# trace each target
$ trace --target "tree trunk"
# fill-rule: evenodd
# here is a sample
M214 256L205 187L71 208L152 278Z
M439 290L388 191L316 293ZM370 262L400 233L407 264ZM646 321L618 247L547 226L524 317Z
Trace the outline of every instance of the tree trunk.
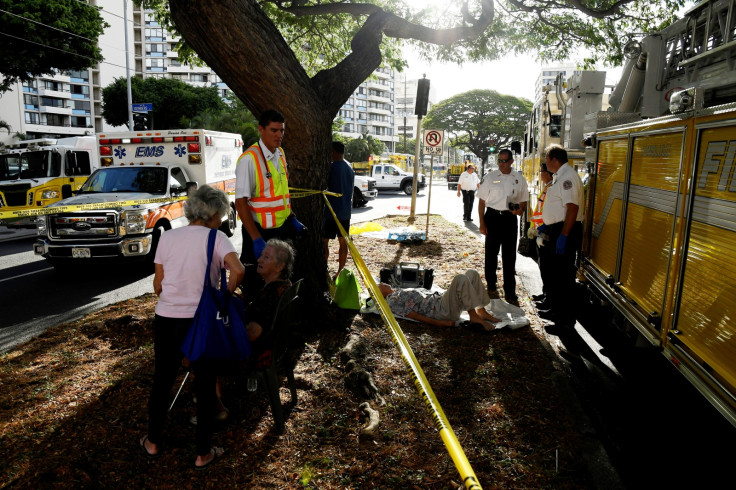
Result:
M170 9L175 25L202 60L206 62L257 117L265 110L272 108L282 112L286 119L286 131L283 144L288 166L290 187L323 190L326 186L331 144L331 124L338 110L361 82L366 79L381 62L381 53L371 33L380 40L381 32L368 29L359 42L355 42L353 53L335 67L321 72L310 79L272 21L264 13L256 0L170 0ZM304 293L318 295L326 289L326 265L321 236L325 200L319 195L292 200L294 212L310 231L306 239L298 240L296 274L308 280Z

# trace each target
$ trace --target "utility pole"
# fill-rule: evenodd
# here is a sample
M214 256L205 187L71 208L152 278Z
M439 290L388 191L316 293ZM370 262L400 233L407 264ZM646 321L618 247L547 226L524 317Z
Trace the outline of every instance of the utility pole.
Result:
M129 62L129 54L128 25L127 10L128 0L123 0L124 8L124 35L125 45L126 67L127 89L127 96L128 126L130 131L132 131L134 127L132 108L133 103Z

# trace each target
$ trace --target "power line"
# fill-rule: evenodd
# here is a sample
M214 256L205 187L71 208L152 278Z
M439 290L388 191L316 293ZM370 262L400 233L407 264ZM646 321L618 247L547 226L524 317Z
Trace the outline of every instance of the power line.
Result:
M2 9L0 11L6 14L11 15L18 18L47 28L55 30L62 33L80 38L92 42L96 42L89 38L67 31L36 21L32 19L27 18Z
M49 49L77 56L88 59L92 62L97 63L97 61L90 57L85 55L62 49L40 43L22 38L2 32L0 32L0 36L1 35L19 40L25 42L43 47ZM101 63L107 64L113 66L125 69L126 67L112 63L104 61L98 63Z

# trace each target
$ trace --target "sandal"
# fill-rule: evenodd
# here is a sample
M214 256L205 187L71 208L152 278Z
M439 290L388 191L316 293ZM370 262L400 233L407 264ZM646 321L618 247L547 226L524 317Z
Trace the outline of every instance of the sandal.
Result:
M206 463L202 465L197 465L195 459L194 469L199 471L207 468L213 464L217 461L223 456L225 452L222 447L211 447L210 454L214 457Z
M149 459L153 459L157 458L161 455L161 451L160 450L156 453L150 453L146 447L146 443L149 439L147 435L140 440L139 445L139 446Z

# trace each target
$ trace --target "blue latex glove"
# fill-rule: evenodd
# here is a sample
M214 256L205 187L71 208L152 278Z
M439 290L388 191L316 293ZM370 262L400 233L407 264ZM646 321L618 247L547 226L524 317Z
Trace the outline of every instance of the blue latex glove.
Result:
M565 252L567 239L568 237L564 235L560 234L556 243L556 254L559 255L563 255Z
M548 225L542 224L537 227L537 231L538 233L542 233L546 230L547 226Z
M305 226L300 222L296 219L295 215L292 214L289 218L296 231L297 236L301 236L302 232L305 228Z
M260 237L253 241L253 248L255 256L256 259L260 258L261 255L266 246L266 244L265 240L261 237Z

